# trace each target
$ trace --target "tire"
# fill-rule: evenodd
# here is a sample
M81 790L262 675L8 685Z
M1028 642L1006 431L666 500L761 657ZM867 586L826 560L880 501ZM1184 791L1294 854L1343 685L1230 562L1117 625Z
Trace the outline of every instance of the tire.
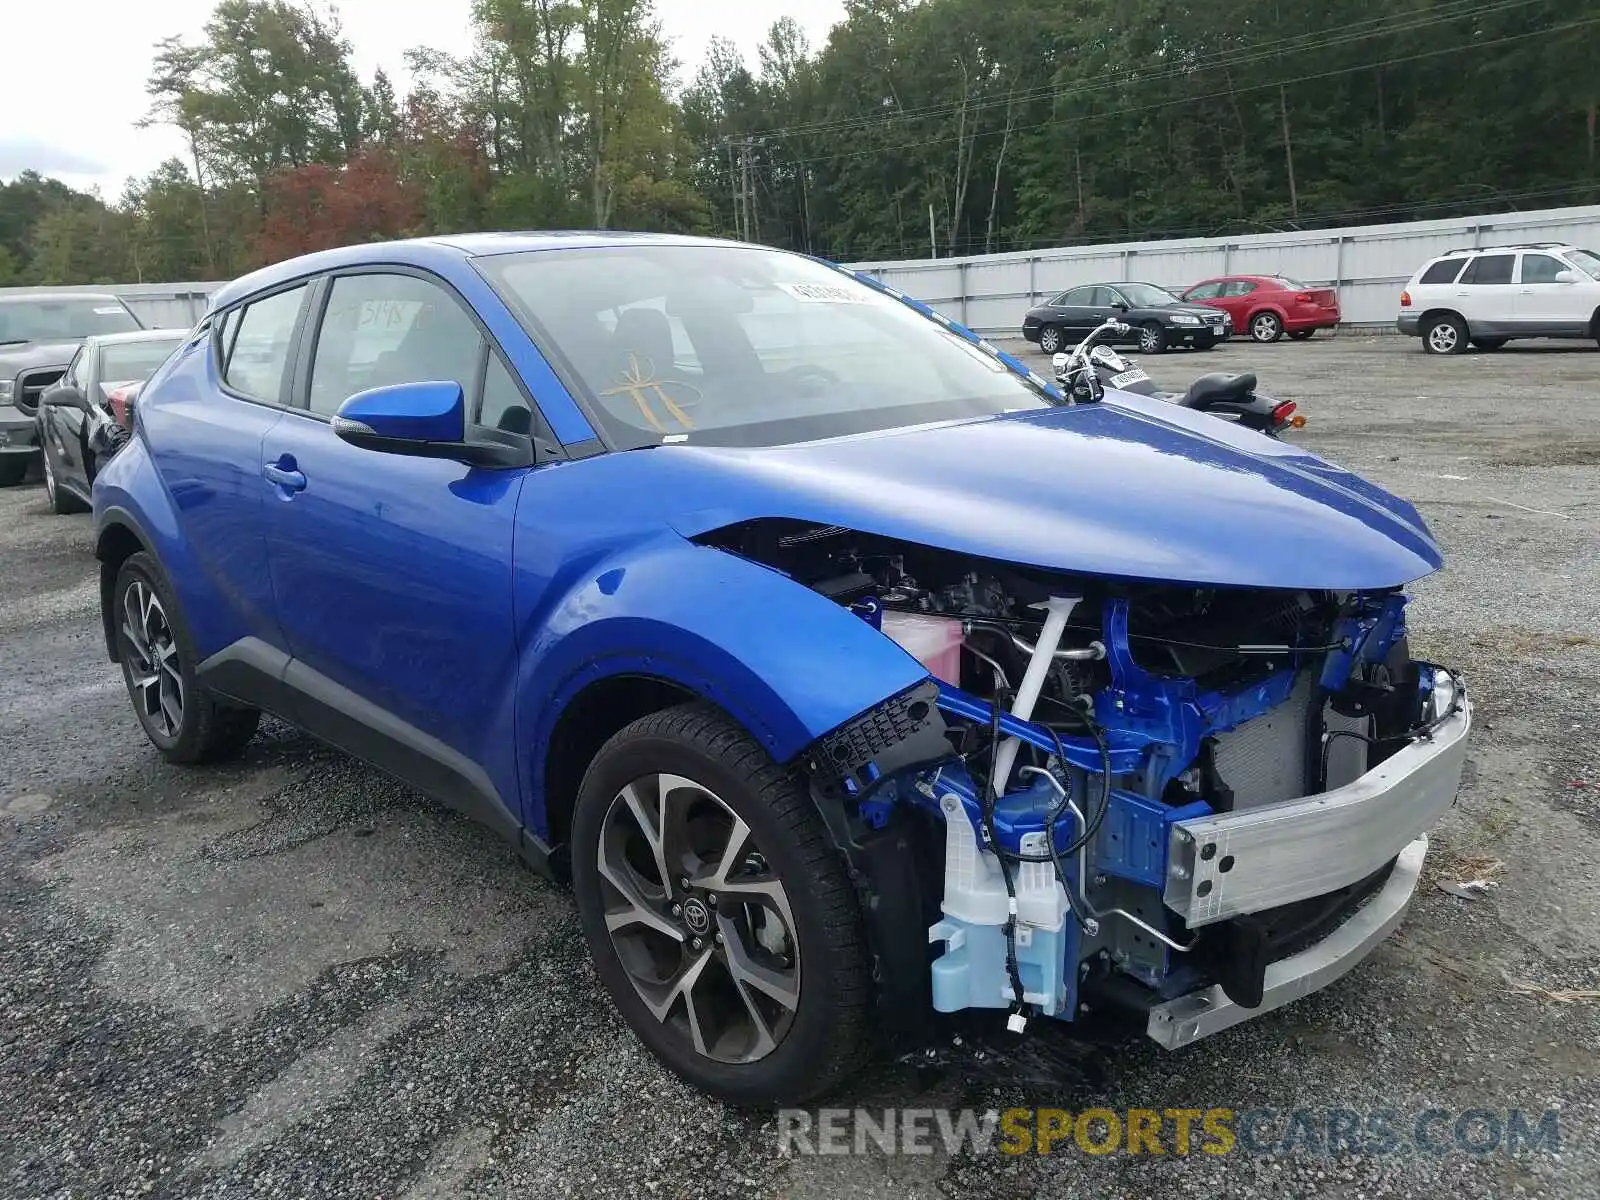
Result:
M88 507L76 496L59 488L49 453L47 449L41 449L41 453L46 494L52 512L57 515L66 515L88 511Z
M1040 329L1039 346L1042 353L1053 355L1061 350L1065 344L1063 333L1059 327L1052 325L1046 325Z
M26 455L18 454L7 454L0 457L0 487L15 486L22 483L27 474L28 460Z
M1297 331L1291 331L1286 335L1292 340L1301 341L1310 339L1314 334L1315 330L1301 330Z
M1139 327L1138 334L1138 345L1142 354L1159 354L1165 351L1168 345L1167 331L1159 322L1151 321Z
M1422 339L1425 352L1439 355L1464 353L1468 345L1468 331L1463 320L1453 314L1445 314L1435 318L1423 331Z
M131 703L149 740L168 761L187 764L214 761L236 755L255 733L261 716L258 710L226 704L209 694L195 677L197 658L194 643L164 574L153 556L141 551L130 556L119 570L112 597L119 655Z
M1283 334L1282 320L1274 313L1267 310L1253 315L1249 320L1248 327L1252 340L1258 343L1265 344L1277 342Z
M1502 338L1475 338L1471 340L1471 345L1479 350L1487 352L1499 351L1506 344L1509 339L1501 337Z
M573 885L582 926L600 978L625 1021L662 1063L693 1086L734 1106L797 1104L829 1090L862 1063L870 1047L871 986L857 894L800 776L775 764L751 735L714 707L695 702L647 715L616 734L602 747L587 770L572 817ZM766 987L735 983L753 977L748 968L762 973ZM727 854L739 860L728 879Z

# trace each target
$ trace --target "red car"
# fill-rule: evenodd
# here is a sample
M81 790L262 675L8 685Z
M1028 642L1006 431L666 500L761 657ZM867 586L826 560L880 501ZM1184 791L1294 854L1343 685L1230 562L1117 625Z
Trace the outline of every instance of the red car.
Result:
M1182 294L1183 301L1219 308L1230 313L1234 329L1246 331L1255 342L1275 342L1285 333L1297 340L1309 338L1318 329L1335 327L1340 323L1341 313L1336 291L1329 288L1311 288L1286 277L1273 275L1234 275L1207 280L1193 286Z

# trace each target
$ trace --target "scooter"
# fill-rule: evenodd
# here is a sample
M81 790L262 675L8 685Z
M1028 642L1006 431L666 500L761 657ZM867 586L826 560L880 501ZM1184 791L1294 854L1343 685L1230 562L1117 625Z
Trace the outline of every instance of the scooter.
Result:
M1072 352L1053 355L1052 364L1057 381L1077 403L1097 403L1108 388L1153 397L1230 420L1278 439L1287 430L1302 428L1307 421L1294 401L1280 401L1256 393L1257 376L1253 373L1234 374L1214 373L1201 376L1183 393L1161 393L1143 370L1107 345L1096 345L1096 339L1105 335L1124 336L1130 331L1129 326L1113 317L1089 333Z

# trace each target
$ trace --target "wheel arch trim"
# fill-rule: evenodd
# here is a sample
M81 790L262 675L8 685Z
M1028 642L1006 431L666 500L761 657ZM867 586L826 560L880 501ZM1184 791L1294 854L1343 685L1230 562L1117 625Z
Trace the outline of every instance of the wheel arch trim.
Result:
M116 639L116 625L113 613L115 583L123 562L134 553L144 552L156 556L150 543L129 511L121 506L112 506L102 511L97 518L95 556L100 565L100 592L102 629L108 657L114 663L120 661ZM119 554L131 541L133 548Z

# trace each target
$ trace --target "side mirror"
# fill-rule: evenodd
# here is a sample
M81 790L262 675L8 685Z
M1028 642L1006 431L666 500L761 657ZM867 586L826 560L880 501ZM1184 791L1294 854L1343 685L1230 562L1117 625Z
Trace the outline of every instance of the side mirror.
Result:
M90 412L90 405L80 390L69 385L61 385L44 394L40 401L41 405L51 407L73 408L85 412Z
M455 381L428 381L383 386L358 393L345 400L332 420L333 432L342 440L365 449L400 455L454 460L475 466L510 467L531 465L533 460L530 440L488 430L467 431L463 390Z
M1122 312L1127 312L1130 306L1124 301L1118 300L1113 302L1111 306L1115 311Z
M1572 284L1578 282L1578 276L1573 270L1560 270L1554 277L1554 282L1561 284Z

